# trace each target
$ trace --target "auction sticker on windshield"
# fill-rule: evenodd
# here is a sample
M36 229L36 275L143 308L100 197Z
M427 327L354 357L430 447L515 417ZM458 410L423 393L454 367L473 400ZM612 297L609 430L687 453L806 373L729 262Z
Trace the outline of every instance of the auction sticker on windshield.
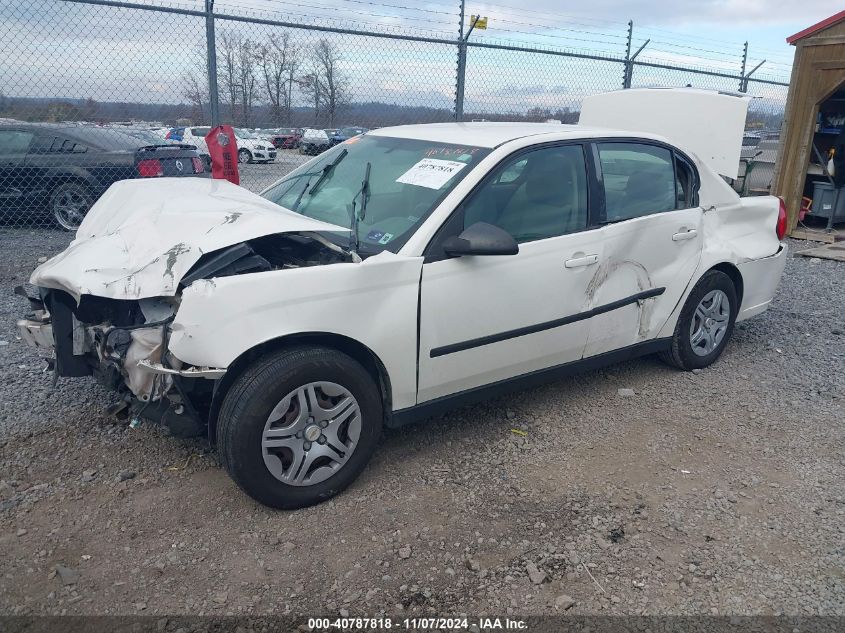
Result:
M447 160L426 158L419 161L397 179L396 182L434 189L439 189L451 178L467 165L464 163Z

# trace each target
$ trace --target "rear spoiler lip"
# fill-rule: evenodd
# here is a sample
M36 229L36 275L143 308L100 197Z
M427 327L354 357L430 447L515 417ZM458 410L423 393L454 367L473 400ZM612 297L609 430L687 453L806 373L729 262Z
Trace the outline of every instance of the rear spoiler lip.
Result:
M197 146L188 144L169 144L163 143L161 144L141 146L136 150L139 152L156 151L168 149L194 150L198 150Z

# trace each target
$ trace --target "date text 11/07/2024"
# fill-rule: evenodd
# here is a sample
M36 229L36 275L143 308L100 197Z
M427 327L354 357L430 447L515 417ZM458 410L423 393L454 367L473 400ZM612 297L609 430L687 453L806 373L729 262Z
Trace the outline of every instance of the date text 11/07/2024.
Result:
M527 622L520 619L485 617L471 620L465 617L450 618L438 617L427 617L395 619L391 618L342 617L338 618L308 618L308 630L317 631L328 631L339 630L348 631L390 629L421 631L461 630L481 632L485 631L508 630L523 631L527 630Z

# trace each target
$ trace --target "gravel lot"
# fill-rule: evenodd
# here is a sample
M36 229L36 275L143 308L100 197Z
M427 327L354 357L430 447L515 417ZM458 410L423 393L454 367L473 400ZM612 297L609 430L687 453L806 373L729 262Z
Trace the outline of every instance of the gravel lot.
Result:
M39 258L62 250L66 234L0 229L0 368L0 575L0 612L20 614L462 614L812 614L845 615L845 432L845 264L791 257L774 306L764 315L739 326L721 361L699 374L681 373L648 357L449 414L420 426L388 432L372 464L347 492L318 507L286 513L261 508L236 489L202 441L173 439L149 424L133 430L102 412L111 397L86 379L63 379L53 388L40 360L16 338L13 322L26 308L10 289L25 280ZM811 242L792 242L792 249L808 248ZM620 388L634 389L634 396L620 397Z

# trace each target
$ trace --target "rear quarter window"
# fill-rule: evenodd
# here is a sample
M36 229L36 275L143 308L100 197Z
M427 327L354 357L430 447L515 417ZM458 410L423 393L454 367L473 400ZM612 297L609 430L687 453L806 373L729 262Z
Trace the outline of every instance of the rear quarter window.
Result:
M92 150L111 151L132 151L144 145L142 141L118 130L95 128L75 128L61 131L69 143L78 144ZM63 151L80 151L75 149Z

